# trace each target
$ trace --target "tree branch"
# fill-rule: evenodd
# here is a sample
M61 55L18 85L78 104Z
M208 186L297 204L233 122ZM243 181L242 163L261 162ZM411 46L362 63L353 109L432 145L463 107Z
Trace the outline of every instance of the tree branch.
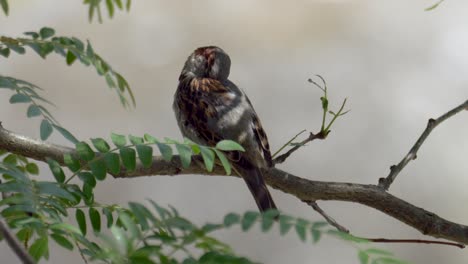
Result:
M15 235L12 234L7 225L1 217L0 219L0 233L1 233L12 250L24 264L34 264L35 262L32 258L27 252L18 240Z
M293 153L306 144L316 139L325 139L328 134L323 131L322 131L316 134L310 132L309 137L298 143L293 147L290 149L285 153L279 156L273 160L273 164L278 164L282 163Z
M378 186L361 184L313 181L299 177L275 168L272 168L264 171L265 182L274 188L295 196L302 201L333 200L359 203L378 210L418 230L423 234L438 238L442 238L468 245L468 226L452 222L444 219L431 212L422 209L388 193ZM0 126L0 148L21 155L38 160L43 161L48 157L55 159L63 165L62 155L66 153L73 153L73 149L44 142L15 134L5 129ZM175 155L171 162L166 161L161 157L155 156L151 168L144 168L140 162L134 171L128 172L122 169L121 173L113 176L117 178L129 178L154 175L185 175L189 174L210 175L225 175L224 169L217 165L211 174L195 162L188 168L183 168L179 157ZM193 158L201 161L201 157L195 156Z
M397 176L408 163L412 160L417 159L417 152L434 128L449 118L460 112L464 110L468 110L468 100L436 119L429 119L426 128L416 142L412 147L406 156L396 165L392 165L390 168L390 174L385 178L380 178L378 186L386 190L388 190L390 186L393 182Z
M338 230L345 233L350 233L349 229L341 225L334 219L330 216L318 206L317 202L313 201L309 202L306 203L311 206L314 210L324 217L324 218L327 222Z

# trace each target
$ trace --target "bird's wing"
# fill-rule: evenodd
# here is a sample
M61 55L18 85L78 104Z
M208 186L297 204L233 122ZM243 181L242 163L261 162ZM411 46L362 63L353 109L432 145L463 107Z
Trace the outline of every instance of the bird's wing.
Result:
M182 120L183 133L193 141L211 146L215 146L220 141L226 138L219 129L210 129L209 120L215 120L220 119L223 114L224 108L231 109L229 105L234 106L239 103L235 95L236 91L216 80L208 78L195 78L187 82L182 81L179 85L183 85L179 91L184 90L176 98L176 102L181 112L185 113L184 120ZM258 166L247 159L245 155L237 151L229 151L227 155L239 172L247 184L260 210L263 211L276 207L265 183L261 172ZM267 138L259 120L254 111L251 112L253 114L251 127L258 143L258 152L263 151L267 164L271 165L271 157Z

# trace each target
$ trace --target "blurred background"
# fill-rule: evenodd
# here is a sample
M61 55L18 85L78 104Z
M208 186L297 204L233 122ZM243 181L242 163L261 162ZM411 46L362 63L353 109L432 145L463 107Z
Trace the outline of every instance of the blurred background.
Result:
M436 10L425 12L436 0L394 1L254 1L243 0L153 1L134 1L130 13L117 12L115 19L109 20L105 11L104 24L88 23L87 8L79 1L37 0L10 0L10 16L0 15L0 34L17 37L26 31L37 31L43 26L55 27L57 34L89 39L97 52L129 81L137 100L137 109L126 110L121 107L116 95L94 71L77 63L68 68L62 56L52 55L44 61L29 49L24 57L14 54L8 59L0 57L0 74L30 81L45 89L43 95L57 105L52 111L61 124L81 139L96 137L108 138L111 132L138 135L149 133L157 137L181 138L171 107L179 73L187 56L197 47L212 44L220 46L232 57L231 79L247 92L269 136L271 146L274 151L300 130L318 131L321 122L320 91L306 81L315 74L321 74L327 81L332 109L337 109L346 96L351 112L338 120L327 140L313 143L297 152L279 168L308 179L373 184L389 173L389 166L401 160L425 127L428 118L436 117L468 99L468 1L446 1ZM467 224L468 180L468 112L454 117L435 130L421 149L417 160L409 164L390 189L390 193L452 221ZM107 204L153 199L162 205L173 205L185 216L197 222L220 221L226 213L257 209L244 183L239 179L223 177L181 176L177 177L143 177L129 180L108 178L96 188L96 200ZM263 263L358 263L357 250L346 242L326 237L317 245L300 242L294 233L281 238L277 231L264 234L255 230L244 234L235 228L216 234L239 253ZM356 235L367 237L408 238L429 238L380 212L357 204L340 202L320 202L323 208ZM467 263L468 251L439 245L374 245L392 251L400 258L415 263ZM30 137L39 137L39 119L26 119L26 106L8 104L9 91L0 90L0 119L5 128ZM278 207L287 213L316 221L323 220L312 209L292 196L272 189ZM49 263L83 263L78 253L52 249ZM4 242L0 244L1 263L17 263L17 259ZM53 133L50 142L69 145L59 134ZM45 169L40 177L51 177Z

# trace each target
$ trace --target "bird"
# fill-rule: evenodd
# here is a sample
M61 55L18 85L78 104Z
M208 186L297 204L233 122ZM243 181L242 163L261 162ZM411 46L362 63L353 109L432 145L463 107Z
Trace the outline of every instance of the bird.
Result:
M232 140L243 146L245 152L233 151L226 153L235 171L243 178L255 200L260 212L264 212L268 210L277 208L263 178L262 169L272 167L273 163L267 136L249 99L244 92L228 79L230 73L231 61L229 55L223 50L215 45L196 48L187 59L179 77L179 83L174 96L173 109L180 129L183 136L198 144L214 147L220 140Z

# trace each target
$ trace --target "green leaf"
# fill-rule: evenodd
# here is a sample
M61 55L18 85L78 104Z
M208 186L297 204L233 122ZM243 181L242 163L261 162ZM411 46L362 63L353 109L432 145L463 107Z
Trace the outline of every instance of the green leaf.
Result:
M261 227L263 232L266 232L271 229L275 220L278 216L279 214L278 210L273 209L269 209L261 215L262 217L262 222Z
M151 166L152 162L152 156L153 150L150 146L142 145L139 144L135 146L138 154L138 156L142 163L145 168L149 168Z
M149 228L148 222L145 215L145 210L146 208L142 205L138 203L133 202L129 202L129 206L136 219L140 225L143 231L144 230L148 230Z
M311 229L312 239L313 243L317 243L320 240L322 233L320 230L315 229Z
M134 135L129 135L129 139L132 144L135 145L142 144L144 143L144 139L140 137L132 136Z
M130 148L121 148L120 151L120 155L122 159L122 162L124 166L128 171L132 171L135 170L136 166L136 153L134 149Z
M83 171L78 173L78 178L82 181L88 185L93 188L96 187L96 179L92 173L88 171Z
M120 171L120 161L119 156L118 154L110 152L105 154L104 159L107 168L110 173L116 175L114 174L118 174Z
M123 6L121 0L114 0L115 3L120 10L124 7Z
M94 232L99 233L101 228L101 220L99 212L95 209L96 208L91 207L89 209L89 215L90 219L93 229Z
M27 240L28 240L31 235L32 230L30 229L32 228L25 227L27 228L22 228L21 230L16 233L17 238L21 241L23 242Z
M50 235L55 242L64 248L69 250L72 251L73 249L73 245L68 239L61 235L56 233Z
M0 5L2 9L6 16L7 14L8 16L9 11L9 7L8 2L7 0L0 0Z
M192 152L190 147L186 145L178 144L176 144L176 148L180 156L182 164L183 167L185 168L189 167L191 162L191 158Z
M222 140L216 144L216 148L220 150L227 151L240 151L244 152L245 150L242 146L234 141L230 140Z
M126 144L126 140L125 136L113 133L111 133L111 139L115 146L116 145L118 147L124 147Z
M299 218L296 223L295 225L295 229L297 234L302 241L305 242L306 238L306 233L307 229L308 221Z
M241 221L241 226L243 231L248 231L253 225L256 222L257 218L261 215L257 212L246 212L243 217Z
M74 53L69 50L68 50L66 54L66 62L68 66L72 65L75 61L77 57Z
M320 97L320 99L322 103L322 109L325 111L329 110L328 109L328 99L325 97Z
M63 198L72 202L76 202L76 198L69 192L61 187L56 183L50 182L40 181L42 182L36 182L36 186L40 194L46 194Z
M169 145L162 143L156 143L157 146L160 152L163 157L164 160L169 161L172 159L173 153L173 149Z
M86 235L87 228L86 225L86 218L84 213L81 209L77 209L76 212L75 217L82 235Z
M112 212L109 208L105 207L103 208L102 209L102 213L106 216L107 222L107 228L110 228L113 224L113 217Z
M116 86L115 81L113 79L111 74L110 73L106 73L108 74L105 74L105 78L108 86L111 88L115 88Z
M155 144L155 143L159 142L156 138L146 133L144 135L144 140L147 142Z
M109 17L112 18L114 14L114 6L112 0L106 0L106 5L109 13Z
M42 27L44 28L41 28L39 32L40 36L42 39L46 39L53 36L55 34L55 30L51 28L47 27Z
M102 159L95 159L89 163L90 168L96 179L101 181L105 179L107 171L106 168L106 164L104 160Z
M368 264L369 262L369 255L365 252L361 250L358 253L359 261L360 259L360 264Z
M279 217L280 233L282 236L289 232L289 231L293 225L292 223L293 219L291 216L284 215L280 215Z
M24 47L20 46L17 44L10 43L5 45L10 48L12 50L19 54L24 54L25 52L25 51Z
M44 257L48 255L48 241L47 237L40 237L42 238L38 238L31 246L28 251L32 258L37 261L42 257Z
M230 163L224 154L224 153L216 149L214 149L215 152L221 162L222 165L227 175L230 175L231 173L231 165Z
M27 172L34 175L38 175L39 173L39 169L37 165L38 164L32 163L28 163L25 168Z
M89 206L92 206L94 203L94 197L93 188L90 184L84 183L82 189L83 194L85 198L84 199L85 204Z
M96 180L95 176L91 173L86 171L82 172L79 172L78 175L79 179L89 186L93 188L96 186Z
M18 93L11 96L9 101L11 104L18 103L26 103L31 102L31 98L27 95Z
M61 135L72 143L75 144L79 142L80 141L69 132L69 131L62 127L54 124L52 125Z
M35 117L41 115L42 112L41 111L39 107L33 104L32 104L28 107L27 112L27 116L28 118Z
M17 156L16 154L10 154L6 156L3 160L3 162L11 165L16 165L18 161Z
M29 36L34 39L35 39L39 38L39 34L35 32L29 31L31 32L25 32L23 33L24 35Z
M74 146L76 146L76 150L79 156L84 160L88 161L92 160L95 156L95 154L87 143L83 142L79 142Z
M229 227L240 222L240 216L237 214L233 213L229 213L224 217L224 221L223 222L226 227Z
M200 150L203 158L206 169L210 172L213 170L214 165L215 153L210 149L206 147L200 146Z
M103 139L101 138L92 138L91 141L94 146L98 151L102 153L106 153L109 152L110 148L109 144Z
M65 175L59 163L56 161L52 159L48 158L46 158L47 164L48 162L49 167L55 178L57 182L62 183L63 183L65 179Z
M1 55L6 58L8 58L10 54L10 49L8 48L0 48L0 55ZM7 1L5 0L0 0L0 4L1 2L2 1Z
M50 225L50 229L53 230L57 230L65 232L70 232L72 233L81 235L82 233L82 231L76 227L68 223L59 222L61 223L57 223ZM80 210L80 211L82 210L78 209L76 210ZM79 220L78 223L80 223ZM83 216L84 218L84 213Z
M74 158L73 157L71 154L67 153L65 154L64 155L64 162L67 167L73 172L75 172L79 170L80 168L80 164L78 160Z
M139 236L140 232L135 223L131 218L126 212L121 212L119 215L119 219L122 223L125 228L129 231L133 238L137 238Z
M43 119L40 126L40 137L43 141L47 140L52 133L53 131L52 125L50 123L47 119Z

